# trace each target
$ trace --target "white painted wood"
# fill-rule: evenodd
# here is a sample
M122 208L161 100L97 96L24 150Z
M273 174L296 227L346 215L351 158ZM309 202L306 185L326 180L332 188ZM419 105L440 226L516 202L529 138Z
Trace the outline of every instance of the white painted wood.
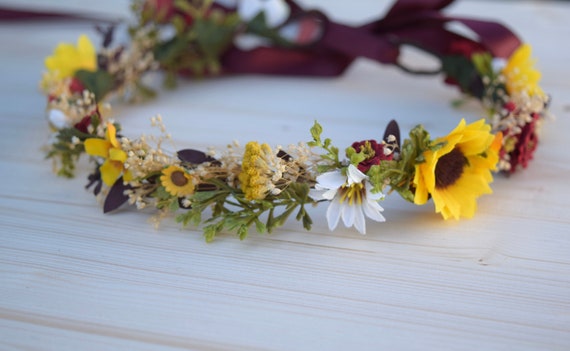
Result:
M245 242L228 235L206 245L195 228L183 229L168 219L156 231L145 214L129 210L104 216L94 198L83 189L84 177L70 180L56 178L40 150L48 135L44 115L44 99L36 89L44 58L60 40L74 40L87 25L0 25L0 122L0 350L386 350L568 350L570 343L570 192L567 132L570 128L570 47L562 42L570 35L570 5L560 2L516 2L458 1L450 12L502 19L533 45L543 76L543 87L554 96L552 111L558 118L545 124L543 141L530 168L509 178L497 177L493 195L481 198L477 215L473 220L443 222L430 205L416 207L392 196L383 204L388 223L368 223L369 235L362 236L352 230L327 231L323 208L313 209L314 231L306 232L295 222L269 236L252 235ZM472 121L482 114L474 103L455 111L449 104L458 94L435 78L411 77L360 59L343 77L331 79L236 77L181 84L180 90L162 93L159 100L140 106L116 106L116 111L129 134L150 133L149 118L160 112L179 147L223 146L234 139L244 143L252 139L278 144L308 139L308 129L316 118L339 146L380 135L388 119L398 118L404 131L421 121L436 135L447 133L462 116ZM338 20L363 21L381 13L389 3L311 0L303 3L325 7ZM105 13L123 13L127 1L84 3L86 10L97 9ZM68 0L45 6L77 8L75 2Z

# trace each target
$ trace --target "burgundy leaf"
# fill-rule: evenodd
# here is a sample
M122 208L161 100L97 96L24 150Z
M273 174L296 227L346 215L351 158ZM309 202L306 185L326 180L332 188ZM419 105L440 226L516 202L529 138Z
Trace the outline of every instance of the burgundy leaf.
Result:
M180 160L192 164L200 164L206 162L210 162L217 161L213 157L209 156L203 152L198 150L190 149L185 149L177 152L177 155Z
M386 142L388 142L387 138L388 140L389 135L393 135L396 139L396 141L399 148L400 146L400 131L398 123L394 120L391 120L387 126L384 134L383 139Z
M120 177L113 185L110 189L104 203L103 212L107 213L117 209L126 202L128 201L129 197L124 194L125 190L133 189L129 184L125 185L123 181L123 177Z

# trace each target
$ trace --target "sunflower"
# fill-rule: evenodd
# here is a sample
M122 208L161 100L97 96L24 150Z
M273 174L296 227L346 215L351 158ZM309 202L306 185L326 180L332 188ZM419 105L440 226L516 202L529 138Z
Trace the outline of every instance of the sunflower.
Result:
M464 119L449 135L434 140L434 145L443 144L441 148L433 150L429 149L423 153L426 162L416 164L414 180L415 190L414 203L419 205L427 203L429 195L433 198L437 214L441 213L444 219L465 217L470 219L476 211L476 200L480 195L493 193L489 185L493 179L491 171L496 169L498 155L502 142L502 134L499 133L495 136L489 132L491 128L483 119L467 125Z
M531 57L532 51L530 44L524 44L519 47L511 56L502 70L502 73L505 78L505 82L507 90L510 95L514 94L518 94L526 92L529 96L539 95L544 97L544 93L538 84L542 74L534 67L536 61Z
M78 70L82 69L90 71L95 71L97 68L97 60L94 46L86 35L81 35L78 40L76 46L68 43L60 43L54 51L53 55L46 58L45 63L46 68L58 78L61 79L72 77Z
M193 181L193 177L189 174L182 168L176 165L172 165L162 170L162 174L160 178L161 184L165 188L167 192L173 196L182 197L190 195L194 193L195 187Z

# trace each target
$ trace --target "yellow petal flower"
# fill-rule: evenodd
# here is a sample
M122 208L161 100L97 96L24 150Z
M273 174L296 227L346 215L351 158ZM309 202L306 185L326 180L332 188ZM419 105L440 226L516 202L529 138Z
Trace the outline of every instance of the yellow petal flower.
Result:
M104 158L105 162L99 168L103 182L111 187L123 172L123 180L127 182L132 180L132 174L128 171L124 171L124 163L127 159L127 153L121 149L121 146L116 137L116 127L111 123L107 123L106 139L94 138L89 138L85 140L84 145L86 153L90 155Z
M109 151L109 156L108 156L110 160L117 161L124 163L126 161L127 157L127 155L123 150L115 148L110 148Z
M97 68L97 60L94 46L86 35L81 35L78 40L76 46L68 43L60 43L54 51L53 55L46 58L45 63L46 68L60 79L71 77L79 70L82 69L90 71L95 71Z
M103 182L108 186L112 186L120 176L123 170L123 164L120 162L107 159L99 168Z
M101 139L95 138L90 138L85 140L84 145L86 153L92 156L97 156L105 158L109 157L109 151L112 145L109 141Z
M116 148L120 148L120 145L117 140L116 135L116 128L112 123L108 123L107 125L106 138L112 145L112 146Z
M511 56L506 65L502 70L502 73L506 80L505 82L507 91L510 95L515 94L526 93L530 96L538 95L543 97L545 94L538 84L541 78L541 74L534 66L536 61L531 57L532 49L529 44L522 44Z
M502 138L500 133L495 136L490 133L490 127L482 120L467 125L463 119L454 130L446 136L435 140L433 144L446 143L443 147L434 151L428 150L424 152L425 162L416 165L415 175L413 182L416 188L414 202L419 205L426 203L430 195L434 201L436 213L441 213L444 219L465 217L470 219L476 212L476 200L480 195L492 193L489 183L493 180L491 171L496 169Z

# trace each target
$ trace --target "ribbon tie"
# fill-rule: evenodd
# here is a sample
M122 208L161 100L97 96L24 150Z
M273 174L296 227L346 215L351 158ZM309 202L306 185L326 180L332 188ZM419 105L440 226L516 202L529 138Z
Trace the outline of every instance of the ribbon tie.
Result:
M383 64L393 64L407 71L419 73L404 66L399 62L400 50L403 45L411 45L437 57L467 52L488 51L495 57L508 58L521 42L512 31L500 23L467 18L451 17L443 14L442 10L455 0L397 0L384 17L361 26L351 26L334 22L320 11L305 11L293 0L286 0L291 9L290 21L295 21L300 19L311 20L320 27L321 36L311 44L293 48L262 47L249 51L243 51L235 47L223 56L223 67L227 73L250 73L321 76L336 76L342 74L355 59L361 57L370 59ZM454 32L447 28L450 22L461 23L479 37L475 40Z

